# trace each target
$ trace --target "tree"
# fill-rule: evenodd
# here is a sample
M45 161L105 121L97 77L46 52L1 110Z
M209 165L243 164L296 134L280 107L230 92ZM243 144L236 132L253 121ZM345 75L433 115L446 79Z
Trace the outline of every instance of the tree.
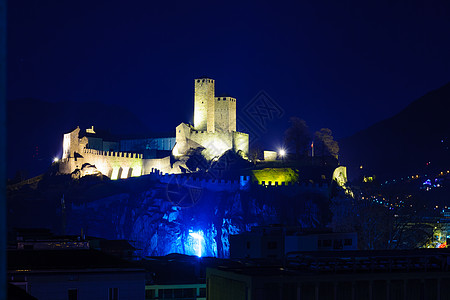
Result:
M314 135L314 141L315 153L319 155L326 156L332 156L336 158L337 158L339 150L339 146L337 141L334 140L331 130L327 128L323 128L319 130L321 131L316 131Z
M290 121L291 125L285 132L285 144L289 147L295 148L295 152L298 159L302 156L306 156L308 152L311 139L311 135L308 126L304 120L297 117L291 117Z
M259 144L255 143L256 144L251 145L248 156L249 160L256 164L257 159L259 159L263 150L261 149L263 149Z

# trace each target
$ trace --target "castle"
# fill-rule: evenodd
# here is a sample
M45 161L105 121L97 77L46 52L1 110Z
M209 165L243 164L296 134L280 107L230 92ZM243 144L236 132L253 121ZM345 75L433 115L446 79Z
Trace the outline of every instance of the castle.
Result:
M190 149L199 149L205 158L209 160L220 157L228 149L247 157L249 140L248 134L236 131L236 99L229 96L215 96L215 83L213 79L207 78L199 78L194 81L195 92L194 97L194 125L183 123L176 127L176 137L161 138L157 140L153 139L131 140L124 139L117 141L106 139L97 134L93 127L82 133L79 127L69 133L64 134L63 143L63 154L59 164L59 171L63 174L69 174L78 169L84 176L98 171L112 179L129 178L149 174L155 169L171 174L182 173L183 157L189 154ZM143 151L150 149L157 150L170 150L174 158L179 160L173 163L170 154L163 158L145 157ZM142 148L130 148L130 145L147 145ZM152 144L144 142L152 140ZM89 168L85 166L96 166Z
M236 99L227 95L215 97L215 83L213 79L207 78L195 79L194 114L194 126L183 123L176 127L176 144L172 152L175 157L179 157L185 155L189 150L201 147L204 148L203 155L209 160L220 156L226 151L230 149L240 153L245 157L248 153L249 137L247 133L236 132Z

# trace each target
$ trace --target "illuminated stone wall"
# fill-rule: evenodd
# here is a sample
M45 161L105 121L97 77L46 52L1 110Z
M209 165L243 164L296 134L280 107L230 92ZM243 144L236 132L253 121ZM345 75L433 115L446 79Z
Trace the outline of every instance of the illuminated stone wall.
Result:
M215 122L214 118L215 114L215 104L214 97L215 91L214 80L207 78L202 78L198 79L195 79L194 83L195 87L194 98L194 127L198 130L202 131L215 132Z
M157 159L143 159L143 175L148 174L152 172L152 169L157 169L164 173L177 173L177 171L173 170L171 166L170 160L170 156L166 156L168 157Z
M77 169L81 169L83 164L87 163L93 165L104 175L112 179L118 179L139 176L143 174L143 159L142 154L125 152L121 152L105 151L87 148L88 139L84 137L80 139L79 136L80 128L78 127L70 133L64 134L63 143L63 155L59 165L59 172L65 174L69 174Z
M171 166L170 156L158 159L143 159L143 155L138 153L125 152L107 151L86 148L87 144L87 137L79 138L80 129L78 128L73 131L64 135L63 148L63 157L60 162L59 167L59 172L65 174L69 174L77 169L81 169L83 164L87 163L94 166L104 175L114 180L140 176L151 173L153 168L165 173L179 173L180 170Z
M232 101L230 101L229 110L229 130L232 131L236 131L236 99L232 98Z
M122 152L116 152L102 151L91 149L84 149L82 154L84 161L96 167L101 173L112 179L125 179L125 178L141 176L143 173L143 163L142 154Z
M347 182L347 171L345 166L340 166L334 170L332 179L337 182L338 185L342 187L344 187Z
M267 150L263 152L265 162L266 161L276 161L277 159L278 153L275 151L267 151Z
M235 152L242 151L245 157L249 149L249 137L247 133L236 132L236 99L231 97L215 97L215 83L213 79L201 78L194 81L195 92L194 97L194 126L182 123L176 128L176 144L171 153L177 158L186 155L190 149L195 149L201 147L205 149L202 153L208 160L218 157L231 148ZM80 169L84 163L94 164L101 173L113 179L148 174L154 167L166 173L181 173L180 165L172 166L169 157L158 159L143 159L142 155L128 152L119 152L119 142L105 142L99 137L79 138L79 127L73 131L64 135L63 157L60 166L60 173L71 173L76 169ZM79 158L74 154L79 153ZM92 128L90 132L95 133Z
M232 131L236 131L236 99L231 97L216 97L215 100L216 101L215 106L215 128L216 132Z
M241 151L247 156L249 148L249 135L236 131L236 98L226 96L220 97L214 97L214 80L206 78L195 79L194 122L194 126L182 123L176 128L176 144L173 150L173 155L177 158L188 153L189 149L193 149L201 147L205 148L203 155L209 160L215 157L218 157L231 148L236 152Z
M248 155L249 147L249 135L245 133L234 131L232 132L233 136L233 148L236 152L241 151L246 155Z
M244 152L247 156L248 150L248 134L234 131L232 132L213 132L198 131L186 124L182 123L176 128L176 139L177 143L174 149L173 154L176 156L181 156L187 153L189 149L194 149L200 147L205 148L203 154L208 160L221 155L227 150L232 149L236 152L240 150Z
M84 149L87 143L87 138L79 139L79 135L80 129L78 126L76 129L69 133L64 134L63 139L63 152L62 159L73 158L75 155L75 153L81 153L83 148Z

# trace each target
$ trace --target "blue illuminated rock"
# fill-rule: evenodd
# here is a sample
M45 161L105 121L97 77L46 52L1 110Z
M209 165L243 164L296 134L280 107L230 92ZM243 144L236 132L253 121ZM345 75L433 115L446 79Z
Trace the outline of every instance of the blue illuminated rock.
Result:
M323 212L327 211L327 197L320 188L299 186L269 188L257 186L245 191L237 189L234 182L223 183L211 182L200 189L186 181L181 184L165 183L157 179L148 182L146 187L138 192L120 193L86 202L72 203L67 212L67 230L74 233L79 232L80 228L87 230L88 235L112 239L128 239L139 251L139 255L166 255L170 253L179 253L191 255L225 257L229 256L229 235L250 230L251 226L281 223L309 227L322 226L326 217Z

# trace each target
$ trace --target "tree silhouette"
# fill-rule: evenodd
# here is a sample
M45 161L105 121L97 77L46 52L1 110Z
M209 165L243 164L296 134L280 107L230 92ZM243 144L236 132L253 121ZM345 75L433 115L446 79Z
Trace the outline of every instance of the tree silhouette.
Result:
M331 130L327 128L323 128L319 130L321 131L316 131L314 135L314 142L315 152L317 155L326 156L333 156L337 158L339 151L339 147L338 142L334 140Z
M297 158L299 158L302 156L306 156L308 151L311 139L311 135L308 126L304 120L297 117L291 117L290 119L291 127L288 128L285 133L285 142L286 146L294 148Z

